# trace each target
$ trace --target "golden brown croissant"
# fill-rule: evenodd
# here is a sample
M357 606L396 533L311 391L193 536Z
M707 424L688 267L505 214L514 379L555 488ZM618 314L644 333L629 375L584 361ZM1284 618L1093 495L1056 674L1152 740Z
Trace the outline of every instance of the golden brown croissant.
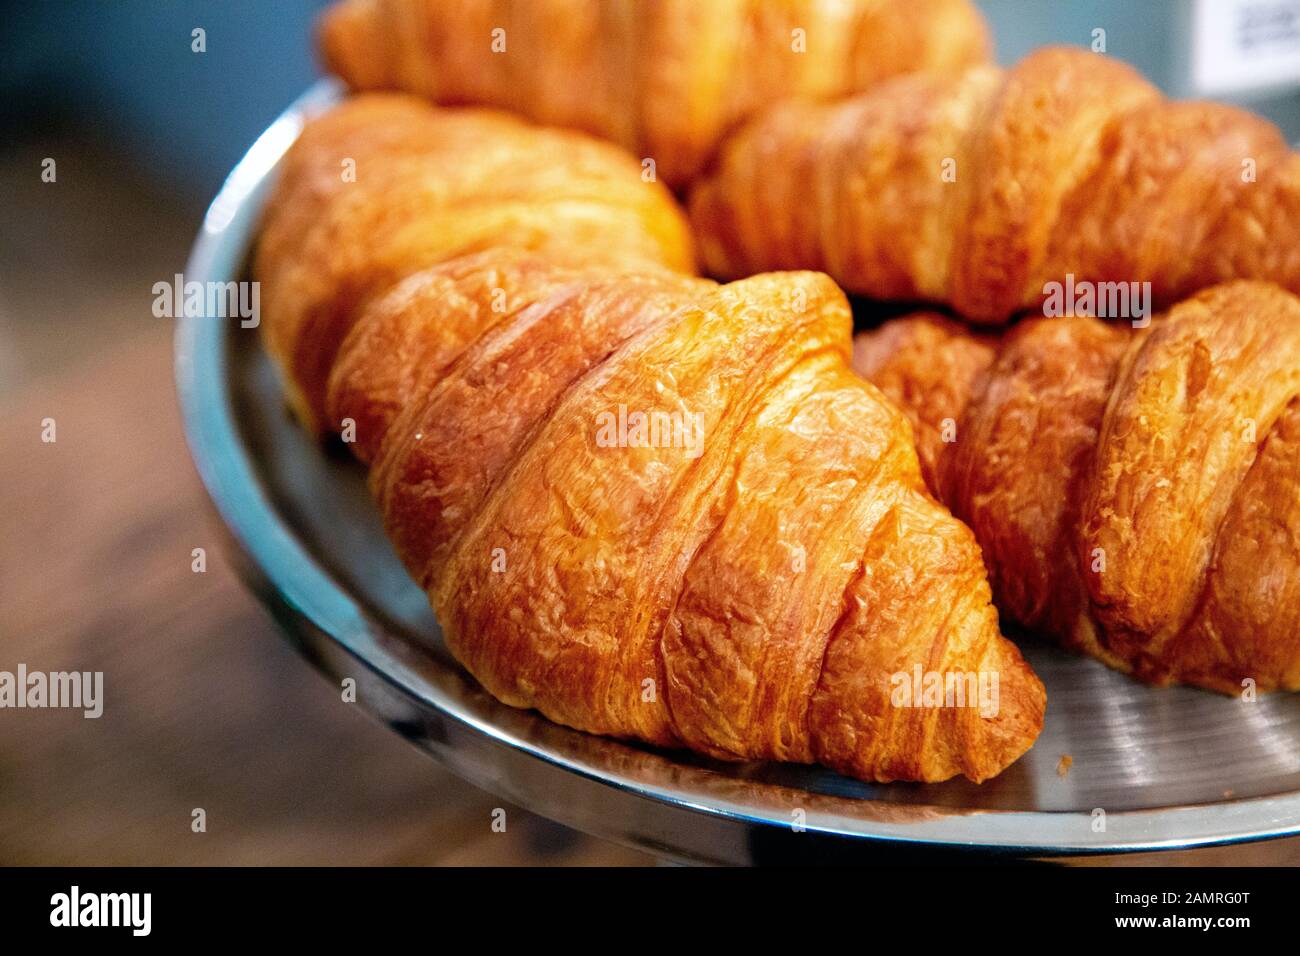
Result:
M475 110L441 111L408 96L372 93L347 102L307 126L296 148L283 159L279 200L270 206L262 228L254 271L276 279L265 286L265 309L276 316L265 332L267 346L287 370L292 402L306 423L318 427L324 408L326 379L356 307L403 276L429 264L469 252L503 246L553 251L558 256L619 266L659 266L685 271L694 269L690 239L683 215L661 184L643 182L638 165L616 148L573 132L539 129L504 114Z
M505 180L491 199L457 169L534 167L554 133L480 114L446 113L415 102L360 96L311 125L290 152L270 207L257 269L266 291L263 327L272 352L330 429L351 430L396 550L433 603L451 651L495 697L582 730L695 749L721 758L814 761L868 780L987 779L1021 756L1041 730L1044 688L999 629L977 544L924 488L907 420L849 367L851 316L844 296L825 275L771 273L723 287L673 270L690 256L662 241L675 206L665 193L641 182L634 160L599 149L585 156L585 190L606 192L602 204L563 203ZM417 173L406 128L424 123L455 125L457 166L425 159ZM340 152L368 145L364 167L377 184L362 200L328 180ZM337 242L341 223L348 223L347 274L311 251ZM551 156L548 182L561 191L582 150ZM400 260L391 254L388 217L409 208ZM341 275L372 277L365 296L338 293L358 283ZM431 199L408 206L389 196L397 188ZM628 236L631 221L658 238ZM484 221L503 227L489 246ZM515 241L535 229L550 241Z
M948 321L927 315L897 320L856 339L854 366L900 405L914 421L927 475L936 494L976 532L988 563L997 604L1004 615L1153 683L1183 682L1238 693L1248 678L1260 689L1300 689L1300 299L1269 283L1243 280L1206 289L1139 331L1083 317L1037 318L1016 326L1000 343L972 336Z
M866 94L830 105L792 103L778 107L727 140L715 175L700 182L691 198L692 221L708 271L724 279L774 267L825 270L849 291L881 299L945 302L969 320L1000 323L1019 310L1040 307L1048 283L1147 282L1156 307L1165 307L1205 286L1237 278L1262 278L1300 292L1300 160L1273 125L1241 110L1204 102L1170 103L1130 68L1103 55L1057 47L1034 53L1008 72L983 66L958 77L900 77Z
M538 122L575 127L616 142L657 163L657 174L674 186L683 186L697 173L728 129L776 99L792 96L829 97L867 89L886 78L918 70L953 72L989 58L986 25L969 0L568 0L346 0L330 9L321 23L320 41L328 67L357 89L397 89L417 93L444 104L484 105L510 109Z

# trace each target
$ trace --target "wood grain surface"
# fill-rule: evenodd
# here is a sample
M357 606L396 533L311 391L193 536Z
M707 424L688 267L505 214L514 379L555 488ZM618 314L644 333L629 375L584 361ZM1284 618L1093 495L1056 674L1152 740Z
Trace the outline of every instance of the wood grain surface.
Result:
M103 670L105 705L97 721L68 710L0 710L0 864L618 864L651 862L649 858L554 825L465 784L351 704L292 649L226 564L217 528L183 442L172 380L171 322L151 315L151 285L180 270L198 220L194 210L182 214L116 157L79 140L12 148L0 158L0 490L0 670ZM40 184L40 160L51 153L59 158L59 182ZM195 547L207 548L207 572L190 570ZM492 832L492 810L506 808L506 832ZM207 833L190 829L195 807L206 810ZM41 442L41 421L56 422L56 442Z
M5 597L0 669L104 671L104 713L98 720L65 710L0 710L0 861L7 863L283 863L287 864L633 862L637 855L572 833L506 805L506 833L493 833L490 814L502 802L459 781L349 703L288 646L224 564L218 536L185 452L170 387L168 329L157 327L12 396L1 430L3 503L0 507L0 587ZM57 442L40 442L40 421L49 416L57 422ZM191 832L192 809L206 811L207 833ZM207 572L193 572L191 551L207 549Z

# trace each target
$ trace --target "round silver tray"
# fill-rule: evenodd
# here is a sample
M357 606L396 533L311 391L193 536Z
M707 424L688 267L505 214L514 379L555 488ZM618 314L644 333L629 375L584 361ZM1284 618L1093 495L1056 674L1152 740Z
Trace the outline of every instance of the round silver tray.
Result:
M1190 689L1155 690L1139 685L1095 663L1025 640L1027 656L1048 687L1049 702L1044 733L1028 755L988 784L868 785L815 767L726 763L584 735L495 702L449 657L422 592L409 580L387 544L357 464L317 446L293 424L285 409L274 369L258 345L258 333L234 320L190 318L179 323L176 352L177 380L189 443L203 481L236 546L245 578L306 655L330 675L357 679L359 703L467 780L514 803L582 830L677 860L734 863L797 859L878 859L902 848L911 854L979 850L1027 856L1172 849L1300 833L1300 695L1272 695L1252 704ZM339 98L336 86L322 82L289 108L253 145L211 205L187 267L188 281L242 280L265 188L305 118ZM1061 774L1057 766L1068 753L1073 767Z

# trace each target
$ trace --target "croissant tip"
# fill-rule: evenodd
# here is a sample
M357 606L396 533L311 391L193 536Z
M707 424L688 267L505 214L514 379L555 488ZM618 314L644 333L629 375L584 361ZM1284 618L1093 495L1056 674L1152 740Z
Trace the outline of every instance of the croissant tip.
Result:
M1031 749L1043 728L1047 697L1044 685L1023 660L1016 648L1010 647L1015 659L1004 664L1003 675L1011 674L1014 678L1002 692L998 714L990 718L976 717L978 721L978 739L970 752L979 759L964 770L965 777L978 784L1000 774Z
M325 9L316 21L317 47L322 64L327 71L341 78L353 89L365 89L381 86L379 70L387 62L375 30L375 17L366 4L350 0L342 0Z

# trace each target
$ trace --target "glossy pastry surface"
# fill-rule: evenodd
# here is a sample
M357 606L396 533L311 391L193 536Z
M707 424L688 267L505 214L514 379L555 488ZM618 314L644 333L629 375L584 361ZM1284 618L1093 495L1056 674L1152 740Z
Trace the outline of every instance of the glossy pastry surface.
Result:
M1049 283L1129 283L1161 309L1209 285L1238 278L1267 279L1300 294L1300 159L1273 124L1242 110L1212 103L1168 101L1133 69L1104 55L1064 47L1035 52L1009 70L981 66L959 76L904 76L863 94L833 103L792 102L774 108L728 139L716 170L697 185L691 196L692 219L706 270L723 279L779 267L826 270L845 290L879 299L944 302L967 320L997 324L1022 310L1041 308Z
M410 96L371 94L352 98L307 126L283 162L279 189L265 216L256 253L255 271L265 278L265 309L276 317L264 332L268 348L293 373L289 380L297 409L308 423L320 427L327 381L336 353L360 306L421 267L459 255L503 247L551 251L557 260L606 263L611 269L655 266L691 272L694 262L690 235L681 212L663 185L643 181L637 164L617 148L578 134L536 127L502 113L477 110L440 110Z
M976 540L925 490L907 419L850 369L851 317L845 296L826 276L805 272L766 274L723 286L688 275L690 250L670 198L623 155L578 143L547 155L556 134L490 115L445 111L388 96L361 96L314 123L291 151L270 207L257 269L266 289L263 329L269 346L321 429L352 429L349 446L371 467L370 483L399 556L431 598L451 651L495 697L582 730L692 749L726 759L814 761L867 780L988 779L1026 751L1042 727L1043 687L999 629ZM899 686L934 673L973 695L965 704L900 703ZM334 184L340 153L361 152L357 183ZM451 170L438 159L442 126L453 132L459 163ZM461 169L520 170L521 181L466 174ZM529 172L542 154L555 168ZM356 193L363 174L376 184Z
M1005 615L1154 683L1184 682L1237 693L1248 679L1261 689L1300 689L1300 471L1295 438L1300 427L1300 299L1269 283L1239 280L1205 290L1138 330L1081 317L1028 320L991 345L932 315L901 319L857 338L855 366L903 408L922 435L946 432L951 438L920 443L931 487L976 532L987 560L999 608Z
M828 98L868 89L893 76L918 71L952 73L989 58L989 38L982 18L970 0L530 0L345 0L330 9L321 22L320 43L328 67L357 90L402 89L448 105L484 105L508 109L538 122L578 128L617 143L656 163L658 174L676 188L684 187L701 170L722 137L743 120L779 100L792 97Z

